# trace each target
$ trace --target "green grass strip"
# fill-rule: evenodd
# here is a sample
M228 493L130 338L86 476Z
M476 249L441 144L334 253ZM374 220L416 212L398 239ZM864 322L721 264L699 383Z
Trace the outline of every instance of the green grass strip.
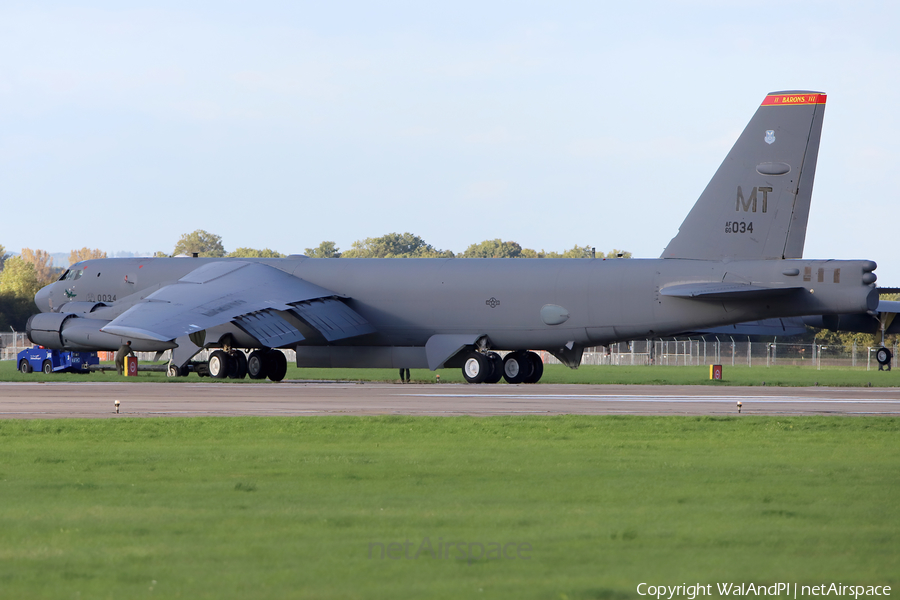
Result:
M637 598L636 584L799 582L900 586L900 418L769 418L532 416L478 418L374 417L133 419L0 421L0 596L12 598L532 598L613 599ZM506 547L507 557L476 556L478 545ZM393 557L378 551L395 543ZM413 554L426 544L432 552Z

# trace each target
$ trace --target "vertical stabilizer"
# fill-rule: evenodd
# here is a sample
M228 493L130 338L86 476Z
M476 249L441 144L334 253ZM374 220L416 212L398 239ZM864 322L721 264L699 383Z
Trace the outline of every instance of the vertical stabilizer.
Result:
M820 91L771 92L766 97L663 253L661 258L712 259L773 259L802 257L826 98Z

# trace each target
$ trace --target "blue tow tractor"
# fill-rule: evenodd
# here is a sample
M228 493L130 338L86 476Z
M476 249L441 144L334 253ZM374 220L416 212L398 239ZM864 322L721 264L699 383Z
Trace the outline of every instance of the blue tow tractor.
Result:
M90 373L90 365L99 365L99 358L96 353L88 352L79 352L55 350L38 347L35 347L18 352L17 361L19 371L25 374L35 371L41 371L46 374L57 372Z

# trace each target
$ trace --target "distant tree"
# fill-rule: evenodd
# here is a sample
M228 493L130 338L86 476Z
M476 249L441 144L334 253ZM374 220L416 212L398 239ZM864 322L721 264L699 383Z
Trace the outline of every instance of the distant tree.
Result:
M4 266L5 260L11 256L10 254L6 253L5 247L2 245L0 245L0 271L2 271Z
M40 311L34 303L34 296L41 287L41 283L37 279L33 263L27 261L20 256L14 256L6 259L6 264L0 276L0 327L7 331L12 327L18 331L23 331L30 316Z
M36 278L40 285L44 285L51 282L53 269L52 264L52 258L49 252L42 250L32 250L29 248L22 248L21 257L24 261L33 265Z
M351 249L342 254L342 258L417 258L454 257L453 251L445 250L439 250L428 244L420 237L407 232L402 234L396 233L387 234L378 238L367 238L363 240L354 242Z
M195 253L202 257L213 257L220 258L225 256L225 251L222 242L222 237L200 229L188 234L183 234L174 248L173 255L191 255Z
M546 258L546 252L542 250L538 251L528 248L523 248L520 257L523 258Z
M592 258L592 251L590 246L581 247L581 246L576 245L571 249L561 253L553 252L546 253L546 258Z
M554 258L592 258L594 254L591 246L582 246L576 245L571 249L561 253L555 252L546 252L541 251L541 257ZM596 252L596 258L618 258L619 253L623 255L621 258L632 258L631 252L614 249L606 253L600 252Z
M71 265L84 260L99 259L107 258L107 253L98 249L92 249L85 247L81 248L83 249L70 251L69 258L69 264Z
M468 247L461 256L465 258L518 258L523 257L523 249L520 244L514 241L502 241L498 238L491 240L486 240L478 244L473 244Z
M632 258L633 256L631 252L617 249L613 249L605 254L599 253L597 255L598 258L618 258L620 253L622 255L621 258Z
M33 263L29 262L22 256L15 256L5 260L5 267L0 276L0 293L8 294L14 297L31 299L42 286L42 282L38 280L37 273Z
M0 330L9 332L11 326L17 331L24 331L29 317L39 312L37 307L34 302L33 297L19 297L14 294L0 291Z
M228 257L241 258L284 258L285 255L267 248L262 250L259 250L251 248L241 247L227 254Z
M153 257L160 258L166 258L171 257L171 256L162 251L156 251L153 255Z
M324 241L316 248L306 248L305 251L306 255L312 258L340 258L342 255L334 241Z
M561 252L555 252L537 251L533 249L521 247L516 241L503 241L499 239L486 240L478 244L470 245L461 256L468 258L591 258L593 254L590 246L581 246L575 245L572 249ZM596 258L616 258L621 253L623 258L631 258L632 254L630 252L614 249L606 254L602 252L596 253Z

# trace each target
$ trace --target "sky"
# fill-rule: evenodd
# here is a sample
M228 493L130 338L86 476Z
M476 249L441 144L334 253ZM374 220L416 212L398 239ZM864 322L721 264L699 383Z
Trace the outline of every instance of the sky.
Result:
M670 0L663 2L602 2L456 1L451 3L334 1L6 2L0 4L0 232L0 244L17 253L23 246L61 253L86 246L110 252L171 252L181 235L200 228L222 236L226 251L245 246L299 254L327 239L347 250L355 240L409 231L436 247L457 252L485 239L515 240L527 248L561 251L579 245L623 249L649 259L659 256L768 91L815 90L829 94L805 250L806 258L863 258L878 261L879 284L900 287L900 260L894 227L900 127L894 102L900 87L900 6L897 2Z

